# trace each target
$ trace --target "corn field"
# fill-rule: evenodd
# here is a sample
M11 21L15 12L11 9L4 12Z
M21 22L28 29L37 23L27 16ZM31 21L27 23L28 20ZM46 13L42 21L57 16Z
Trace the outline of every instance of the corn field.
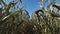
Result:
M46 1L42 0L41 0L40 5L41 7L42 5L41 9L37 10L36 10L33 12L31 17L30 17L28 12L25 8L24 10L22 6L22 8L18 8L18 5L16 10L16 4L22 3L24 1L20 0L17 0L15 3L14 0L12 1L8 4L5 3L4 0L0 0L0 4L2 7L0 9L0 34L60 34L60 15L59 11L60 9L60 5L56 5L58 4L54 1L56 0L53 0L53 2L50 2L50 0L44 0ZM46 8L45 10L44 6L44 2L48 2L49 4ZM55 8L57 9L54 9Z

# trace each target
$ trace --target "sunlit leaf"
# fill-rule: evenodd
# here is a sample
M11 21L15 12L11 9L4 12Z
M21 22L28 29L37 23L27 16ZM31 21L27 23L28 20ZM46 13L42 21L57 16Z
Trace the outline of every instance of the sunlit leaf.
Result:
M52 13L53 8L51 4L50 9Z
M16 12L14 12L3 18L2 21L5 21L3 20L8 19L12 16L18 15L20 12L18 11Z

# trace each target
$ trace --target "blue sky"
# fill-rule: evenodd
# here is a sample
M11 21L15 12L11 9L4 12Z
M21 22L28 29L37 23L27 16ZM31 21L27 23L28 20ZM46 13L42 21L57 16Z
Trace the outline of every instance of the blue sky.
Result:
M27 11L28 11L30 16L31 16L35 9L40 9L40 5L39 4L40 0L22 0L22 3ZM60 4L60 0L56 0L57 3ZM10 1L11 0L6 0L7 2L5 3L9 3ZM45 3L45 5L46 7L48 3Z
M40 8L39 1L41 0L21 0L24 2L22 2L29 13L30 17L35 9L39 9Z
M22 0L23 3L28 12L29 12L30 16L31 16L35 9L40 9L40 5L39 4L40 0ZM60 4L60 0L56 0L57 3ZM45 5L46 7L48 3L45 3Z

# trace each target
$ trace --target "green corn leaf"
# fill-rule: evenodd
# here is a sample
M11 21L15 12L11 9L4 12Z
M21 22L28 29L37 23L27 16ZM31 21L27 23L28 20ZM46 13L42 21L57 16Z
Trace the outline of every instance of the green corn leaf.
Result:
M16 12L14 12L3 18L2 21L3 22L7 20L12 16L15 16L19 14L21 12L18 11Z
M18 2L14 3L10 3L7 5L6 5L4 9L7 10L11 9L10 8L15 6Z

